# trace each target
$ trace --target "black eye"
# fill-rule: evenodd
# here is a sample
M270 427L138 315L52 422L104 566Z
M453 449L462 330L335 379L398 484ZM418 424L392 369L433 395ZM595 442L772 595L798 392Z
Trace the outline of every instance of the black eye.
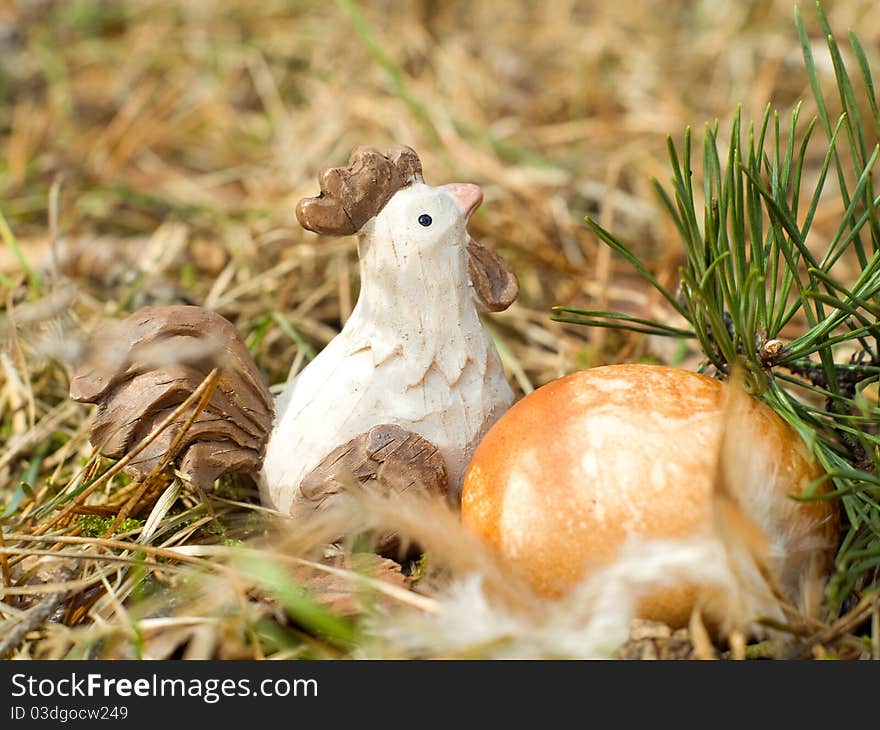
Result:
M427 227L432 224L432 219L430 215L426 214L419 215L418 221L422 226Z

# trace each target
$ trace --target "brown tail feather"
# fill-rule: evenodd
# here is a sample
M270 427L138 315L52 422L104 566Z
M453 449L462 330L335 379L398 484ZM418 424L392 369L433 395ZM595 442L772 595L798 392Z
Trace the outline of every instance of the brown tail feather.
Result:
M90 442L105 456L117 459L144 440L159 423L192 394L215 367L220 371L216 389L183 438L174 459L205 487L223 473L258 470L274 418L274 402L234 325L217 314L193 305L143 308L122 321L113 323L92 338L85 356L72 376L70 391L72 399L98 405ZM164 432L128 465L125 472L136 479L143 479L161 461L191 413L182 413L180 420L169 425Z

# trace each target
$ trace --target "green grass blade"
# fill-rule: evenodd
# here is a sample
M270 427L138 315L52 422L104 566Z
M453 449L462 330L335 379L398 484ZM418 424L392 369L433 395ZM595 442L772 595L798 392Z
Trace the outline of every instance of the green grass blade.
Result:
M354 0L336 0L337 5L343 13L355 33L388 77L396 94L407 106L432 140L439 145L440 138L434 125L425 107L410 91L405 81L403 72L400 68L386 53L384 45L378 40Z
M276 599L290 616L302 626L322 638L340 646L348 646L354 643L356 635L354 628L349 621L337 617L310 597L307 591L293 579L285 569L262 554L251 551L244 551L236 561L248 578L252 580L265 592Z
M276 310L272 312L272 319L287 336L296 343L301 350L308 361L314 360L316 354L314 350L302 337L282 313Z
M0 211L0 237L11 251L24 272L29 282L33 295L38 297L42 292L42 284L39 276L27 260L22 251L15 236L10 228L4 215ZM5 284L10 287L13 283L7 278Z

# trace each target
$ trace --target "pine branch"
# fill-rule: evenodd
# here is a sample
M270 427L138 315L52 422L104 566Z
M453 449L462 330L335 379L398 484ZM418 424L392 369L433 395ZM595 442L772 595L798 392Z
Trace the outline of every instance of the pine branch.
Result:
M829 584L829 598L836 609L872 586L880 559L880 444L874 424L880 422L880 404L865 397L865 386L880 380L880 215L872 181L880 153L880 119L869 62L855 34L848 34L867 104L859 107L859 94L821 7L817 3L817 19L825 37L835 77L839 110L836 119L823 92L805 25L797 9L794 18L819 119L800 120L801 104L795 105L783 135L780 113L768 106L760 122L744 125L739 108L733 118L725 155L721 155L717 123L705 127L702 148L702 198L696 197L692 172L692 133L686 128L680 149L670 137L667 142L672 175L670 191L654 180L661 205L679 233L685 253L677 295L662 286L642 261L620 240L589 217L586 222L602 241L624 257L690 327L678 326L614 312L557 307L557 321L629 330L642 334L695 339L721 379L741 361L750 392L763 399L803 436L830 477L830 492L815 491L813 498L839 498L849 527L838 553L837 570ZM818 209L837 204L837 229L822 251L812 232ZM822 162L811 188L804 187L804 173L810 153L820 145ZM833 190L825 189L829 173L837 179ZM868 124L859 109L870 109ZM818 124L825 136L812 134ZM816 397L826 405L816 409Z

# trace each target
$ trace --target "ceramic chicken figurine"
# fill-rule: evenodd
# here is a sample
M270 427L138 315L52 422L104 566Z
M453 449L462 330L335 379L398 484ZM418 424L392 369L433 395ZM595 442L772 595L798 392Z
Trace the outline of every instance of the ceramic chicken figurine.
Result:
M315 508L344 489L345 480L377 481L391 491L416 487L458 496L469 459L481 438L514 400L492 340L480 322L479 311L503 311L519 293L516 278L497 254L468 237L466 221L483 200L478 186L461 184L432 187L424 183L420 161L412 148L398 146L383 154L372 148L357 148L345 168L327 168L319 175L320 196L300 201L296 214L303 227L324 235L357 235L362 289L356 307L342 331L285 389L272 410L257 370L240 341L228 342L230 325L218 316L193 307L169 307L137 312L118 326L114 338L123 340L123 354L112 367L101 362L102 347L94 347L73 377L71 396L100 406L92 443L117 457L145 437L155 423L187 397L202 374L219 365L221 373L219 392L196 421L198 433L184 442L178 456L210 481L224 471L256 471L264 503L288 514ZM178 337L188 320L199 323L184 334L197 341L224 332L223 349L235 355L221 361L149 366L140 353L166 330ZM133 472L139 477L161 458L154 446ZM171 440L187 418L185 413L169 430ZM243 383L250 398L236 396ZM173 319L174 328L156 324Z

